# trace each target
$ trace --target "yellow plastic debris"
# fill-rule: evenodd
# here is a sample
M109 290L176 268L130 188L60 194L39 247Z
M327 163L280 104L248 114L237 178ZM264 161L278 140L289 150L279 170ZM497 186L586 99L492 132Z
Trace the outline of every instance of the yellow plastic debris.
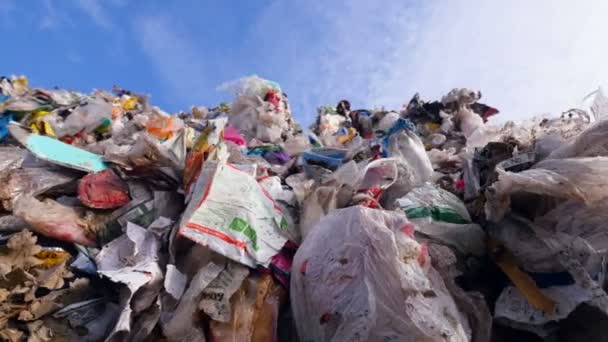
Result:
M136 97L128 97L122 101L122 108L126 111L133 110L137 104L137 102L138 102Z
M48 268L55 266L62 263L66 261L71 257L69 253L63 250L59 249L44 249L38 253L34 256L42 262L39 267Z
M516 263L514 256L502 246L498 245L496 241L490 240L489 243L490 250L500 250L494 257L496 263L531 305L535 308L547 314L550 314L554 312L556 308L556 303L549 297L544 294L538 287L532 278L526 273L521 270Z

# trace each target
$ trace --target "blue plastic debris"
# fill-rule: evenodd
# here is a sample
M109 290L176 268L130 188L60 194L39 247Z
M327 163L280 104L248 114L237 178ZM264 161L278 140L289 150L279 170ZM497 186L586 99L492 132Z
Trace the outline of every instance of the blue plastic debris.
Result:
M8 128L12 136L38 158L47 161L60 165L71 168L88 172L98 172L107 169L108 165L104 162L102 157L98 155L62 142L58 140L48 137L29 133L17 124L10 124Z

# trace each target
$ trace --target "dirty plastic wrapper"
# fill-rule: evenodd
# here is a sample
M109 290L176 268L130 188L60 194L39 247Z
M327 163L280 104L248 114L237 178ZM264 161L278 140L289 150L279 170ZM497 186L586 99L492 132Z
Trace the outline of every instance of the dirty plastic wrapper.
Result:
M197 182L191 200L182 220L178 234L210 248L220 254L255 269L256 265L268 266L272 257L278 253L287 240L280 232L286 227L286 221L283 217L279 207L270 196L251 175L224 161L216 165L206 163ZM210 172L209 167L216 169L212 173L211 178L201 176Z
M429 184L414 189L405 196L397 200L398 206L415 225L418 233L444 244L454 247L463 254L483 255L485 251L485 234L479 225L472 222L468 212L463 203L453 194Z
M463 314L459 312L440 275L430 264L430 259L425 247L419 244L412 238L413 226L404 215L398 212L384 211L358 206L335 211L321 220L304 241L295 255L291 284L291 304L300 339L304 341L375 341L388 340L411 341L435 340L452 341L468 341L471 335L468 322Z
M57 240L81 244L88 246L95 246L96 242L91 233L87 230L88 226L88 222L81 216L81 213L74 208L62 205L55 201L48 199L41 201L30 195L22 195L18 199L14 204L13 211L14 215L24 220L35 232Z
M137 315L156 305L157 297L163 285L163 273L159 264L159 254L161 243L156 235L137 225L129 223L125 233L120 237L105 245L95 258L99 274L106 277L115 283L119 283L124 285L120 292L121 312L113 329L105 341L135 340L134 334L138 334L139 330L132 327L145 323L138 320Z

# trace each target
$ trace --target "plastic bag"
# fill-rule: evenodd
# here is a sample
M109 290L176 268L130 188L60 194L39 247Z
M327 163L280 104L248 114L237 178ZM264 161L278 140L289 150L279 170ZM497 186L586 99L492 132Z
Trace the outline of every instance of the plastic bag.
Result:
M272 104L262 101L260 97L244 96L240 96L233 103L229 120L230 125L239 130L248 142L254 138L264 142L275 143L279 141L284 133L289 131L289 124L290 114L284 111L278 111Z
M388 340L411 341L435 340L450 341L469 341L470 333L466 320L457 309L440 276L430 265L430 261L424 247L411 238L413 227L403 214L357 206L335 211L320 221L298 250L295 257L291 285L291 303L299 336L304 341L377 341Z
M602 120L585 130L572 140L567 142L549 154L548 159L558 159L580 157L585 157L608 156L608 120Z
M95 130L100 126L105 125L109 126L111 124L112 116L112 104L108 102L104 99L99 97L90 97L86 105L78 107L65 119L66 120L54 129L58 139L67 136L71 136L83 131L89 133Z
M300 231L303 240L308 234L314 227L322 217L326 215L333 210L344 206L351 202L352 198L356 191L357 184L361 176L361 167L353 161L345 164L333 173L332 173L319 186L313 187L314 182L300 180L296 183L294 175L287 179L287 183L292 186L302 209L300 217Z
M428 184L414 189L405 196L396 201L400 209L404 211L409 220L417 226L416 234L420 234L431 239L455 248L461 253L480 255L485 253L485 234L479 225L472 222L468 212L463 203L453 194Z
M160 117L153 119L149 120L146 125L146 130L149 134L154 136L161 140L170 139L179 131L184 128L183 122L178 118L171 116L167 117Z
M281 90L280 85L275 82L261 78L256 75L250 75L252 76L243 77L239 79L223 83L217 89L221 91L227 91L231 92L236 96L255 96L264 97L267 92L272 89L280 92Z
M297 156L301 154L310 148L310 144L309 140L306 136L302 135L291 137L283 143L283 149L291 156Z
M50 199L39 201L34 197L29 195L22 195L18 199L14 204L13 211L14 215L26 221L33 230L38 233L57 240L92 246L96 245L93 233L89 231L89 224L76 209L62 205Z
M390 188L385 191L382 201L384 205L391 204L398 198L402 197L413 188L431 180L434 170L423 144L419 137L411 129L401 129L386 138L386 147L389 157L395 158L399 161L397 165L398 171L397 181Z
M196 183L192 197L180 224L179 234L194 241L208 246L213 250L231 259L251 267L259 265L268 266L271 257L278 253L287 240L280 233L287 224L279 207L270 196L251 175L224 161L214 164L206 162Z
M593 158L547 159L536 164L530 169L518 173L504 171L499 164L496 168L498 175L498 181L492 184L486 191L486 198L485 211L487 219L497 222L510 210L510 195L516 193L530 193L564 199L570 199L582 202L588 205L601 200L608 196L608 157L595 157Z
M10 211L14 202L23 194L28 194L32 196L36 196L54 188L65 186L76 179L76 175L40 167L42 168L33 168L15 169L10 171L3 185L0 189L0 199L4 208Z
M460 125L460 129L463 133L466 138L470 137L478 130L484 127L483 118L475 113L469 108L463 108L458 111L454 117Z
M376 208L380 207L379 201L382 196L384 191L392 186L396 181L398 176L397 159L385 158L376 160L375 160L366 165L361 174L360 179L355 189L358 194L353 197L353 202L372 208Z
M230 141L241 147L246 146L246 142L245 140L240 134L237 130L229 126L225 127L223 133L223 137L225 141Z
M0 179L6 175L11 170L20 167L26 156L27 150L19 147L5 146L0 146Z

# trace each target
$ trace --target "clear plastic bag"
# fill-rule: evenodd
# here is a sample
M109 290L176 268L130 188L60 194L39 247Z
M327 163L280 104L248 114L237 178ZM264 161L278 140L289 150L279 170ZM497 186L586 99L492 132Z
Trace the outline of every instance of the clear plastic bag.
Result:
M76 179L75 175L60 171L56 171L41 167L42 168L28 168L11 170L4 184L0 189L0 199L4 208L11 211L13 202L21 195L26 194L36 196L56 187L66 185Z
M55 131L58 138L61 138L65 136L71 136L83 131L88 133L107 123L108 127L111 123L112 115L112 104L99 97L90 97L86 105L78 107L66 118L64 122L55 127Z
M485 205L486 218L497 223L510 209L511 202L510 195L516 193L529 193L564 199L575 200L589 205L605 198L608 194L608 157L595 157L591 158L549 159L541 161L530 169L518 173L505 171L498 165L496 169L498 176L498 181L494 183L487 189L485 194L487 201Z
M448 341L469 341L470 333L466 319L457 309L440 276L430 265L430 260L425 248L410 237L414 228L402 214L357 206L335 211L320 221L297 251L294 261L291 284L291 303L300 340L307 341L380 341L386 340L415 341L437 340Z

